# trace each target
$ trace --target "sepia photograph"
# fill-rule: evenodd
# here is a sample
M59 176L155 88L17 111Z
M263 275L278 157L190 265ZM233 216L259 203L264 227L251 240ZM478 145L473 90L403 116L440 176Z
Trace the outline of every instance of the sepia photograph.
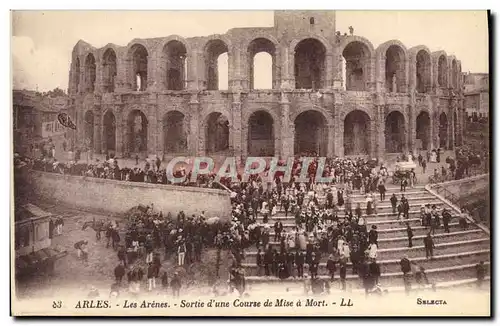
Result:
M491 274L490 168L490 11L385 11L303 10L243 11L74 11L11 10L11 165L10 258L11 316L359 316L464 316L491 317Z

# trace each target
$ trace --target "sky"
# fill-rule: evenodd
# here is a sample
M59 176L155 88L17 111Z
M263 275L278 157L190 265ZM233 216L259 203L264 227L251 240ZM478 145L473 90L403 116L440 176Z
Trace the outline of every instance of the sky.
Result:
M189 37L224 33L231 28L240 27L271 27L273 23L273 11L201 11L195 12L167 11L18 11L12 13L12 40L11 44L13 77L13 86L17 89L35 89L46 91L58 87L67 90L71 53L74 45L81 39L98 48L110 43L125 45L134 38L164 37L173 34ZM431 51L444 50L450 55L455 55L462 63L462 72L488 72L488 28L486 11L336 11L337 29L343 33L348 31L348 26L353 26L355 35L360 35L370 40L375 47L384 42L393 39L399 39L408 48L422 44L426 45ZM256 58L256 71L269 71L265 67L271 63L266 55ZM256 78L257 87L267 84L271 78L264 73L260 73ZM227 76L227 60L222 56L219 60L221 70L218 75ZM227 82L222 76L220 84L222 90Z

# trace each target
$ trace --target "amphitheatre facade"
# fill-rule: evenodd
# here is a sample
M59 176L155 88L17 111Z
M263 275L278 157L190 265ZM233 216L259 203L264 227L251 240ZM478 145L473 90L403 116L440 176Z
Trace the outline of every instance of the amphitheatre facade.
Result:
M369 40L361 36L336 33L334 11L274 11L274 27L252 28L235 28L222 35L186 38L175 35L160 38L134 39L126 46L108 45L98 49L81 40L73 48L69 77L70 113L76 121L77 131L72 135L75 145L90 147L97 153L115 152L119 157L141 155L180 156L275 156L286 157L297 154L314 153L324 156L358 156L383 157L387 154L438 148L450 149L462 143L464 126L461 61L443 51L433 52L424 45L407 48L399 40L389 40L375 48ZM263 52L272 57L272 89L254 89L254 55ZM225 52L228 56L228 90L218 90L217 58Z

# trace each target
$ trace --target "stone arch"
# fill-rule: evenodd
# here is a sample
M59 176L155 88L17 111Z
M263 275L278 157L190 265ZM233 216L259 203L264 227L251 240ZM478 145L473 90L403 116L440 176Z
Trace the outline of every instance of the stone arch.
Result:
M369 114L362 110L355 109L351 111L345 116L344 123L344 155L369 155L371 152L370 144L371 140L371 120Z
M418 149L425 150L429 150L432 142L431 135L431 118L429 112L426 110L421 110L416 119L416 139L420 141L421 145Z
M128 111L127 117L126 128L127 152L130 154L143 154L147 153L148 149L148 128L149 123L146 114L142 110L137 108L134 108Z
M103 83L103 93L110 93L114 92L115 88L115 81L117 73L117 57L116 52L113 48L109 47L104 52L102 56L102 61Z
M139 41L132 44L128 47L127 56L130 63L130 83L134 91L144 91L147 89L148 81L148 61L149 53L146 45Z
M188 120L183 112L176 110L170 110L164 114L162 121L162 126L163 148L164 153L172 154L173 153L186 153L188 149L188 136L187 138L188 125L187 127Z
M372 57L375 55L376 51L372 43L367 39L363 37L354 35L349 35L351 36L344 36L338 47L339 53L343 53L345 49L350 43L354 42L358 42L363 44L369 51L370 57Z
M373 46L361 40L351 40L351 41L341 46L342 52L340 52L345 63L343 70L345 73L345 89L348 91L366 91L368 88L368 84L370 81L370 77L371 61L373 53Z
M84 115L84 143L88 149L93 148L94 148L94 114L92 110L87 110Z
M272 60L271 67L272 77L271 84L271 88L275 88L277 77L277 54L278 48L275 43L268 38L264 37L258 37L252 39L248 44L246 48L248 60L249 75L249 83L250 89L255 89L255 75L256 73L254 65L255 63L255 56L260 53L266 53L270 56Z
M86 92L93 93L95 89L96 75L96 61L95 56L91 53L90 53L86 55L85 60L84 72L85 74L85 84Z
M327 41L325 44L320 38L314 37L309 37L299 40L293 49L294 57L294 65L295 87L297 89L321 89L326 85L327 75L327 55L329 47ZM291 43L293 44L298 40L295 40Z
M406 64L408 60L408 53L406 47L398 40L391 40L382 44L376 49L384 69L382 74L386 92L405 92L407 83L407 71Z
M174 39L164 44L162 48L162 58L161 62L163 63L166 73L166 77L164 81L165 90L182 90L186 88L187 68L187 48L183 42Z
M414 75L411 77L414 78L414 83L413 85L418 93L427 93L431 91L432 87L432 60L431 53L428 48L424 45L421 45L410 48L409 53L412 64L415 64L414 69Z
M294 128L295 132L294 137L294 151L295 155L316 156L314 155L326 156L328 151L328 141L329 137L328 132L328 119L319 110L304 110L295 117L294 122Z
M103 131L104 147L103 149L105 153L116 152L117 148L117 143L116 145L117 137L117 127L116 129L117 124L115 115L112 109L108 109L103 116Z
M220 38L215 38L210 40L205 44L203 54L204 52L204 59L206 70L205 72L207 81L207 90L219 90L219 79L218 60L220 56L224 54L228 55L229 51L230 45Z
M447 55L445 51L438 51L432 53L433 62L434 62L433 66L435 79L436 87L444 88L448 88L448 68Z
M385 148L387 153L400 153L404 151L406 147L406 137L405 116L401 111L397 110L393 110L386 116L385 123Z
M273 116L266 110L255 110L249 115L248 120L247 151L248 156L274 156L275 150L275 136L276 128Z
M204 120L205 132L205 150L206 154L215 154L228 151L230 147L230 125L229 116L221 112L215 111L210 113L206 116Z
M170 35L167 37L162 38L161 40L155 49L156 52L159 57L162 57L165 46L172 41L176 41L181 43L185 47L188 57L192 50L191 44L183 37L178 35L173 34L175 35Z
M305 40L309 39L313 39L321 43L325 49L326 50L326 54L328 55L332 54L332 48L329 41L324 37L315 33L311 32L309 33L304 33L294 37L289 46L289 53L294 53L296 48L298 44Z
M448 148L448 127L449 129L448 122L448 118L446 113L442 112L439 116L439 141L440 139L439 146L442 148Z

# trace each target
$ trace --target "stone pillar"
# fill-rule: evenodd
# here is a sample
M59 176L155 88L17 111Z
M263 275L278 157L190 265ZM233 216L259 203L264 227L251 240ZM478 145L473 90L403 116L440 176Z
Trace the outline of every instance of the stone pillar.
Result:
M343 88L343 82L342 69L342 58L343 60L342 53L341 54L338 47L335 47L335 50L333 59L333 89L338 90L342 90Z
M450 133L449 140L449 149L454 149L455 145L455 131L454 116L454 112L453 107L452 105L452 109L449 116L450 116L449 121L451 121L451 123L449 123L450 127L449 128Z
M441 147L440 144L440 126L439 115L439 111L437 110L438 111L434 113L434 117L432 118L435 123L434 124L434 135L436 136L433 141L434 143L435 148L437 148Z
M384 157L385 153L385 106L381 105L377 105L375 111L375 117L376 133L377 145L376 154L379 159Z
M94 92L95 94L99 94L103 93L103 86L104 72L104 68L102 64L101 57L96 55L95 59L96 69L96 76L94 84Z
M79 77L78 90L77 90L79 95L80 94L84 93L86 89L85 70L84 58L80 58L80 66Z
M132 86L130 79L131 72L129 74L130 65L130 61L128 60L126 51L117 51L116 56L117 54L117 73L115 81L115 92L127 92L131 90Z
M415 111L416 109L414 105L409 105L407 106L408 118L408 145L409 151L413 152L417 149L415 147L416 139L416 120ZM412 93L411 97L414 98L414 93Z
M202 84L201 86L200 80L206 80L205 73L203 70L203 65L200 65L200 61L203 57L199 50L195 48L192 50L187 59L187 90L197 90L202 89Z
M374 92L378 91L377 88L377 62L376 57L373 56L368 59L366 59L364 66L366 72L365 79L365 89L370 92Z
M437 136L435 133L434 126L434 113L432 109L430 109L429 112L430 123L429 125L430 129L429 136L430 138L428 144L428 149L426 150L432 150L434 149L434 145L435 139Z
M232 103L231 107L232 117L232 123L230 127L230 136L232 136L233 154L236 158L238 164L239 160L243 160L244 153L243 148L244 144L246 144L246 140L242 138L242 124L247 122L242 122L242 113L241 92L232 92Z
M335 152L334 138L335 128L334 124L328 124L326 127L328 136L327 143L327 157L333 157ZM333 141L332 142L332 138L334 139Z
M93 137L94 145L93 143L94 153L99 154L103 153L102 152L102 142L101 138L102 132L102 114L100 108L101 107L95 107L93 111L94 113L94 127L93 129L94 133Z
M324 83L322 88L327 89L331 89L333 86L333 73L334 69L333 64L334 66L334 54L327 54L325 57L326 66L325 79L323 82Z
M294 128L293 123L290 119L290 104L287 93L283 92L281 93L280 110L280 119L281 117L280 126L281 127L280 134L281 142L279 151L274 150L284 159L293 156L294 152L294 135L293 130ZM277 140L278 136L275 132L275 144L278 144Z
M198 98L198 94L194 92L191 96L189 104L189 108L190 108L188 117L189 121L188 140L187 138L188 146L188 152L193 156L200 156L204 155L204 138L205 132L204 127L202 123L200 123L200 104Z
M343 102L340 93L333 93L333 132L330 136L330 140L333 144L332 152L332 156L336 156L341 157L344 155L343 146L343 122L340 115L341 114ZM342 125L342 133L340 133L341 127Z
M408 84L409 86L407 91L413 94L416 88L417 83L416 78L416 56L414 59L412 56L412 58L408 60L408 66L409 70L407 76L408 74ZM425 84L425 79L424 82Z
M156 105L149 104L147 107L147 113L146 111L148 123L147 130L148 135L147 136L147 156L156 154L157 144L157 119L158 121L157 114Z
M282 69L281 80L281 89L295 89L294 66L294 54L289 52L288 47L284 46L280 49L281 51L281 65Z
M115 121L116 125L116 150L117 154L121 157L125 157L126 145L126 139L125 135L126 135L125 131L126 127L124 124L125 124L125 119L123 118L123 114L121 109L120 109L116 111Z
M235 48L230 58L228 58L229 79L228 84L228 88L232 90L240 90L244 88L243 81L243 76L246 76L242 72L242 58L241 49Z
M398 91L401 93L405 93L408 92L409 86L409 60L406 59L401 63L400 64L404 70L403 81L402 81L398 83L400 88Z
M159 156L161 160L161 158L164 152L164 147L165 149L164 142L163 123L162 117L158 117L156 120L156 132L155 130L156 138L156 147L155 151Z

